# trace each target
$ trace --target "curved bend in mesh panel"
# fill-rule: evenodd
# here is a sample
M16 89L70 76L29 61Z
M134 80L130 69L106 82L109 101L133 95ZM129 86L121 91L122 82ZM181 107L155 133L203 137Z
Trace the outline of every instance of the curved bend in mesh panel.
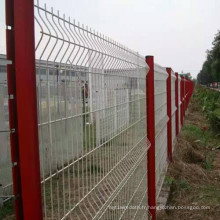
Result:
M167 124L168 120L167 111L167 87L166 80L168 77L168 75L165 68L162 67L155 63L154 68L155 92L155 158L156 180L156 197L158 198L165 176L168 165L167 156Z
M149 214L146 208L147 204L147 152L150 145L146 137L146 76L148 68L144 58L137 53L112 40L60 15L37 4L35 8L36 54L37 89L38 99L38 112L40 147L40 158L42 185L43 209L44 219L147 219ZM135 206L139 208L128 208Z
M177 108L176 109L175 96L175 85L176 77L174 72L172 69L171 74L171 106L172 122L172 151L174 151L175 142L176 138L176 113L175 115Z

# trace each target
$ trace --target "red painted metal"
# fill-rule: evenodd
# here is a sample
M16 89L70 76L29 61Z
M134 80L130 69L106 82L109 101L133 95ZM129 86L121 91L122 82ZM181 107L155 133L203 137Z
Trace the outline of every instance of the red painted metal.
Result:
M181 119L180 117L181 121L181 126L183 126L183 118L184 104L184 98L183 100L184 94L184 89L183 78L181 75L181 79L180 86L181 86L180 91L181 105L181 110L180 108L181 112Z
M172 113L171 96L171 75L172 69L170 68L166 68L168 74L167 83L167 114L168 118L167 129L167 138L168 154L168 158L171 163L172 161Z
M186 93L186 110L187 110L189 102L190 96L190 92L189 85L190 81L187 79L185 79Z
M23 219L39 220L42 219L41 188L39 152L38 132L37 111L36 81L35 68L35 50L34 27L34 4L33 0L23 0L17 1L13 0L14 16L14 43L15 57L14 61L15 67L15 76L16 98L17 122L18 141L19 151L19 163L21 187L21 196L23 208Z
M194 85L193 81L189 80L190 79L186 79L186 88L187 98L186 109L187 109L192 95L193 93Z
M185 112L187 108L188 98L188 82L186 78L185 77L184 83L185 81Z
M9 100L8 98L9 116L10 141L11 151L12 172L13 190L14 198L15 216L17 220L23 219L23 214L21 194L21 183L20 179L19 158L18 138L17 121L16 98L15 75L15 64L14 41L14 22L13 17L14 19L13 12L14 14L13 5L13 0L5 0L6 30L6 50L7 60L11 60L11 64L7 64L7 76L8 92Z
M185 117L186 105L186 89L185 86L186 88L185 81L185 77L183 77L183 119Z
M178 74L176 71L175 76L176 76L175 85L175 99L176 111L175 115L176 119L176 137L179 133L179 92L178 83L179 85L178 80Z
M152 220L156 220L156 211L155 206L156 208L156 187L155 166L155 105L154 101L155 103L154 97L155 99L154 92L154 57L152 56L146 56L146 62L148 65L150 69L147 75L146 80L146 88L147 96L146 94L147 102L147 136L151 144L151 145L148 152L148 165L147 163L148 169L148 202L149 210L152 216Z
M189 102L190 100L194 90L194 83L195 82L191 81L190 82L189 91L190 89L189 94Z

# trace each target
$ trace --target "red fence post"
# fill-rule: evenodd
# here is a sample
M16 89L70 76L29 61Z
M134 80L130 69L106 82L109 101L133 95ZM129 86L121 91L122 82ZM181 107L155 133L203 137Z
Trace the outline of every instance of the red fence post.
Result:
M185 118L186 104L186 81L184 76L183 78L183 117Z
M185 112L187 110L188 102L188 81L185 77Z
M188 102L188 81L185 77L185 112L187 110Z
M175 99L176 111L175 115L176 113L176 137L179 133L179 89L178 85L179 81L178 83L179 77L178 79L178 74L176 71L175 76L176 76L175 85Z
M8 67L8 76L9 94L11 95L10 102L14 102L14 110L15 114L11 116L17 126L13 126L17 149L16 162L20 176L14 184L21 188L18 195L20 204L17 213L16 209L16 218L21 219L42 220L41 188L40 168L39 155L38 127L37 114L36 78L35 69L35 50L34 27L34 4L33 0L22 0L18 1L12 0L9 5L8 0L6 1L6 25L11 25L11 36L7 35L7 57L12 60L12 68ZM8 24L7 23L10 16L13 20L12 25ZM10 56L10 52L14 54L14 56ZM11 13L9 17L7 11ZM14 150L12 144L12 151ZM12 153L12 160L13 158L13 151Z
M148 151L148 202L149 210L152 216L152 220L156 220L156 187L155 166L155 110L154 97L155 99L154 92L154 57L152 56L146 56L146 62L150 68L146 78L146 82L147 90L146 89L147 95L146 94L147 102L147 137L150 141L151 145Z
M167 83L167 114L168 118L167 129L167 139L168 153L168 157L170 162L172 162L172 113L171 96L171 73L172 69L170 68L166 68L168 74Z
M15 68L15 62L14 39L14 6L13 8L14 3L13 0L5 0L6 30L6 49L7 59L13 62L7 65L7 74L8 94L9 98L8 101L9 119L10 139L11 153L12 171L13 191L14 197L15 215L17 220L23 219L23 214L21 194L21 189L20 170L18 164L19 158L18 137L17 122L16 101L16 97L15 76L14 72Z
M190 100L193 93L194 85L193 81L189 80L187 80L188 82L188 100L187 107L189 104Z
M194 87L194 82L190 80L190 99L193 93Z
M181 75L181 79L180 86L181 86L180 91L181 107L180 109L181 111L181 119L180 117L181 121L181 126L183 126L183 118L184 112L183 114L184 110L184 87L183 78Z
M187 86L186 85L187 93L187 104L186 109L187 109L189 104L190 98L190 85L191 81L187 79L186 78L186 82Z

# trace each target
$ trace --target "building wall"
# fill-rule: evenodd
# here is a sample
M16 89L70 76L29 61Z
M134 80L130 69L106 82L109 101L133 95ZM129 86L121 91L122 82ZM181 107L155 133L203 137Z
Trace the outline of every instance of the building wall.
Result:
M12 179L10 149L9 132L6 132L9 130L8 121L8 111L7 84L7 80L6 67L7 63L10 63L6 60L6 56L0 54L0 131L4 131L5 132L0 132L0 185L1 183L0 191L0 195L4 196L11 195L12 193L12 189L11 185ZM6 198L5 196L4 199L0 199L0 203Z

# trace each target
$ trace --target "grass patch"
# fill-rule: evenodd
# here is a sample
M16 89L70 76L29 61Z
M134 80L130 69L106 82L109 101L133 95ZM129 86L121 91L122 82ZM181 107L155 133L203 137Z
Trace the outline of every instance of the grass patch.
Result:
M187 140L191 142L196 142L205 147L209 146L212 147L217 147L217 146L220 142L218 135L214 133L213 132L210 128L207 128L207 130L203 131L201 127L192 124L188 124L188 125L183 126L182 132L184 137Z
M168 186L170 186L174 183L175 179L174 177L167 175L165 177L164 184Z
M172 176L167 175L166 177L165 175L165 179L164 184L168 186L175 187L177 190L177 188L189 190L190 189L190 185L185 179L181 179L181 178L176 179Z
M0 219L5 219L7 217L8 220L10 215L11 216L14 215L14 204L12 200L8 200L10 201L5 202L3 206L1 207L0 208ZM11 219L13 219L12 217Z
M202 196L202 200L206 202L209 201L209 202L214 204L216 205L220 203L220 189L219 189L214 186L210 185L206 185L201 187Z
M213 152L209 152L206 154L205 163L205 169L209 170L213 169L214 154Z
M190 125L185 125L182 130L183 134L184 137L190 141L197 141L203 143L201 144L206 144L208 139L210 139L210 135L206 132L202 131L203 130L199 127L195 125L189 124Z
M176 183L177 187L182 189L189 190L190 189L190 185L187 181L183 179L180 179L176 181Z

